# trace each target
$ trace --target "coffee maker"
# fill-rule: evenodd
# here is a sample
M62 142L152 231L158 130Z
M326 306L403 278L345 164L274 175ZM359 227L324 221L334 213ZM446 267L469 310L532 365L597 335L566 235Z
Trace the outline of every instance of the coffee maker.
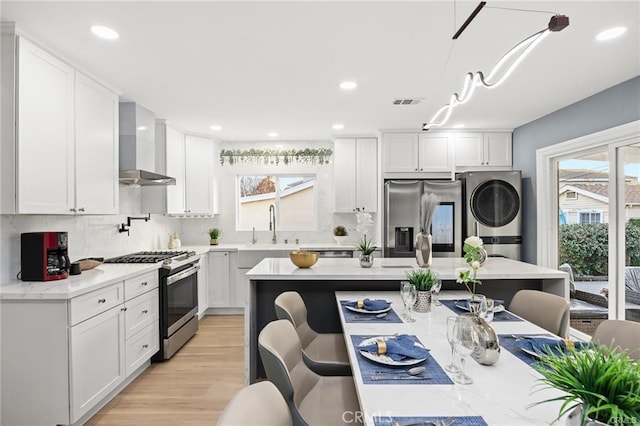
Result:
M68 255L68 232L32 232L32 233L21 233L21 279L24 281L47 281L63 279L67 278L69 274L70 263Z

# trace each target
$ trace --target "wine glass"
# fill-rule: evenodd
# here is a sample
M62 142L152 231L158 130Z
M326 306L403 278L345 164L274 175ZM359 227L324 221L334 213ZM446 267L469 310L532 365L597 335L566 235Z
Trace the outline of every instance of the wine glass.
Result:
M408 309L408 314L405 322L415 322L415 319L411 316L412 308L413 304L417 301L417 290L414 284L409 283L406 287L406 291L403 292L402 296L405 303Z
M454 346L457 352L460 356L460 369L457 375L454 376L454 381L460 384L469 384L473 383L473 379L465 374L465 358L473 353L474 349L479 345L479 337L474 324L468 318L461 317L462 321L456 321L453 331L453 336Z
M491 323L493 321L494 317L495 302L494 299L488 298L486 298L486 313L484 316L484 318L487 323Z
M400 284L400 292L401 296L404 306L404 311L402 315L402 316L405 320L407 317L407 306L405 292L406 294L409 290L409 286L412 285L409 281L401 281Z
M455 316L448 316L447 319L447 339L451 347L452 359L450 364L444 367L446 371L453 373L459 373L459 368L456 364L456 356L454 344L453 339L453 332L455 324L461 317Z
M441 280L438 279L433 285L431 289L433 297L433 304L436 306L441 306L442 304L439 300L438 296L441 289L442 284Z

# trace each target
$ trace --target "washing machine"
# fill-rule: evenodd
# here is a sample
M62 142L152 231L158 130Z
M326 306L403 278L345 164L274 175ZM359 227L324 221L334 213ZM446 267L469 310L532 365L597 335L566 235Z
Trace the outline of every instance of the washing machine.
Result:
M482 238L486 250L489 256L505 257L516 260L521 260L522 254L522 198L521 171L475 171L465 173L460 176L463 182L465 206L464 231L463 235L467 236L476 235Z

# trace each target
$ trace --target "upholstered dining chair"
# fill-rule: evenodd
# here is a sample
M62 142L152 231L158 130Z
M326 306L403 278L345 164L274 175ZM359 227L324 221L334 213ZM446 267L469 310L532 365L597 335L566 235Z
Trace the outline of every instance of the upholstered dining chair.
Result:
M568 333L570 305L569 301L557 295L535 290L519 290L514 296L509 306L510 311L560 337L566 338Z
M606 320L597 327L592 339L592 342L609 346L613 345L627 351L630 357L636 360L640 360L640 323L631 321L619 320Z
M305 363L302 358L302 350L299 338L291 322L287 320L277 320L269 323L261 331L258 338L258 346L268 379L275 384L288 404L294 425L328 425L357 424L361 421L360 410L353 378L346 376L321 376L312 371Z
M277 319L288 319L294 326L302 346L302 355L305 362L313 371L320 375L337 376L344 376L352 374L348 358L344 337L342 333L318 333L311 328L307 321L307 311L306 306L300 294L294 291L280 293L274 302Z
M244 426L248 425L257 426L292 426L292 418L287 404L279 391L275 385L268 381L263 381L243 388L231 399L220 416L217 423L218 426Z

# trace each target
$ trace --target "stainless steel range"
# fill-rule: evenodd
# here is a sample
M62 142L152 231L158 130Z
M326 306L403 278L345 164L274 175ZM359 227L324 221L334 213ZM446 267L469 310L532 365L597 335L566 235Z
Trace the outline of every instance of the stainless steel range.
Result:
M143 251L104 260L106 263L157 263L162 262L159 272L160 282L159 290L160 310L160 351L153 357L154 361L164 360L168 359L176 352L196 333L198 326L197 272L200 268L199 258L194 251Z

